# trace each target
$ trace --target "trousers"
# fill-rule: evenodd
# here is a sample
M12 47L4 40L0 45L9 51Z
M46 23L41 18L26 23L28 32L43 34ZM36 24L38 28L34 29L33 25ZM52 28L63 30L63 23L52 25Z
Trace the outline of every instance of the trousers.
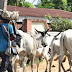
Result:
M10 57L9 56L4 53L6 52L0 52L0 56L2 60L1 62L0 71L1 72L5 72L7 70L9 72L14 72L12 70L12 66L10 61Z

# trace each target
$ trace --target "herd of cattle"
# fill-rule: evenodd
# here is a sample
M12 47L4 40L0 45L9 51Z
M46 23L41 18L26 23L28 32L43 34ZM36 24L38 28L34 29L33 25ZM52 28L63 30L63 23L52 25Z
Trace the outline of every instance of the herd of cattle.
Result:
M36 59L37 63L37 72L39 71L39 57L44 57L46 61L46 67L45 72L47 72L48 68L47 70L48 66L48 61L50 60L49 72L51 72L51 67L53 56L57 53L59 60L59 71L57 72L61 72L60 66L61 67L62 67L64 71L65 72L66 72L63 66L62 61L63 57L66 56L68 57L68 59L70 67L70 72L71 72L71 66L72 62L71 64L72 56L72 47L71 49L72 45L72 30L70 29L67 30L63 32L60 32L56 35L50 35L48 31L49 29L45 31L42 32L35 29L35 34L31 33L32 32L26 33L21 30L17 30L16 39L15 41L17 45L16 50L17 48L18 54L18 55L12 57L12 63L14 72L16 72L16 66L17 68L16 63L16 62L18 58L20 62L20 66L23 67L23 71L25 72L25 68L27 60L28 59L30 59L31 63L31 72L33 72L33 64L34 58Z

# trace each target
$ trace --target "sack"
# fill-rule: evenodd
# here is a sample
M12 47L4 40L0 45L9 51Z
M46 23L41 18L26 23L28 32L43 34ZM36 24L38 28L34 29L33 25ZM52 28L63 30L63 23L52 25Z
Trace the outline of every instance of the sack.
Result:
M16 55L19 53L17 52L16 48L8 48L5 53L5 54L9 56Z
M3 11L1 15L4 19L14 20L18 20L19 18L19 12L17 11L9 12L11 11Z
M18 20L19 18L19 13L20 12L16 11L11 12L14 14L11 14L10 19L11 20Z
M17 48L11 48L11 52L13 55L17 55L18 53L16 49Z
M1 15L2 17L6 19L10 19L10 15L13 13L9 11L3 11Z

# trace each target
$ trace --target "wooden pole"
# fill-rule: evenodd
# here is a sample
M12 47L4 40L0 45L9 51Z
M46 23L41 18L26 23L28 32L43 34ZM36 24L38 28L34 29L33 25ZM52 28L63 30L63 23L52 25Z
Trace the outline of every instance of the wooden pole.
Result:
M1 12L4 10L7 10L7 0L0 0L0 14L1 16Z
M7 10L7 0L0 0L0 9L5 10Z

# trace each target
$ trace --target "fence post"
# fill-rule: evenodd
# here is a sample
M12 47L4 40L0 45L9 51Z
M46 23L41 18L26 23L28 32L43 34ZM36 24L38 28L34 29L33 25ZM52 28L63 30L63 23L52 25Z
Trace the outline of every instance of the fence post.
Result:
M1 11L2 10L7 10L7 0L0 0L0 13Z

